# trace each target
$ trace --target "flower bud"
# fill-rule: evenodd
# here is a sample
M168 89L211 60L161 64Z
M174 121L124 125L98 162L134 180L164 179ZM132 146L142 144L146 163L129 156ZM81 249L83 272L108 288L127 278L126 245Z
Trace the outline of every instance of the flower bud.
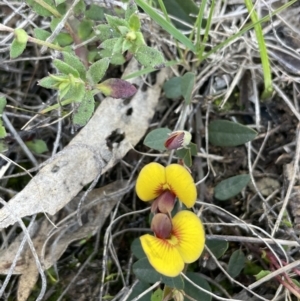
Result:
M176 149L183 148L190 144L191 140L191 136L192 137L190 133L186 131L175 131L175 132L170 133L168 139L165 141L164 145L168 150L172 150Z
M153 218L151 224L151 230L155 233L156 237L163 239L166 239L170 237L172 229L172 223L170 219L167 215L162 213L157 213Z
M184 301L184 299L185 299L183 294L182 292L178 290L174 290L173 295L173 297L174 301Z
M167 190L166 190L161 194L160 194L152 204L151 208L151 212L156 213L169 213L173 210L175 202L176 197L171 191Z

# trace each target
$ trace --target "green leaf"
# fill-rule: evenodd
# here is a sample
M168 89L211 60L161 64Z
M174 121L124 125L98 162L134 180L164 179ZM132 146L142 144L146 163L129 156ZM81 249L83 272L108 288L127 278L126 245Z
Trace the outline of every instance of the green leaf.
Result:
M159 287L151 296L151 297L150 301L159 301L163 300L163 292Z
M106 50L101 50L99 53L102 58L109 58L112 65L121 65L126 61L124 57L121 53L117 53L112 56L111 57L112 51L108 49L104 49Z
M130 295L127 300L130 301L137 297L137 296L141 294L151 286L147 283L143 282L140 281L137 285L135 285ZM150 290L148 293L138 300L141 301L149 301L151 297L152 292Z
M150 17L153 20L157 23L172 36L184 45L189 49L195 53L196 52L196 48L192 41L188 38L160 15L149 5L143 0L136 0L137 5L141 7Z
M210 123L208 128L209 134L209 142L214 145L219 146L237 146L243 144L252 140L257 136L257 132L250 128L241 124L225 120L217 120Z
M81 102L85 95L85 87L84 83L78 83L74 84L69 84L69 86L67 88L67 93L62 93L64 92L60 90L62 89L59 89L59 95L61 100L66 99L73 100L71 101L77 102Z
M234 176L222 181L218 183L214 190L214 194L215 198L222 201L227 200L233 197L242 191L242 189L246 187L250 180L250 175L248 174L243 174L235 176Z
M129 28L129 25L127 21L123 19L113 16L105 14L105 17L108 23L108 25L109 25L113 28L118 31L118 27L120 26L124 26Z
M196 300L207 301L211 301L211 295L208 294L200 290L191 284L191 283L184 279L185 284L184 282L185 287L184 291L187 296L184 297L184 301L190 301L190 298L188 298L188 296L192 298ZM197 285L210 292L211 292L211 289L207 281L200 276L200 275L196 273L189 272L185 275Z
M27 45L26 44L28 40L28 35L24 29L19 28L14 30L15 39L16 39L18 43L23 44Z
M206 243L206 245L214 255L217 259L224 255L228 248L228 243L227 241L217 240L207 240Z
M192 163L191 153L190 149L186 148L181 148L183 149L180 149L176 151L176 155L183 160L185 165L189 167L193 164Z
M95 104L94 98L92 92L88 91L87 91L84 98L83 99L80 103L78 107L75 111L73 115L73 123L76 129L77 128L84 126L89 120L94 112Z
M59 34L55 40L61 47L64 47L69 45L73 42L73 38L67 33L62 32L60 33Z
M111 28L109 25L105 24L101 24L96 27L95 27L94 31L95 33L103 43L100 46L103 48L107 48L102 45L105 41L106 41L111 39L120 37L120 36L119 32L115 29Z
M10 58L16 58L22 54L25 49L27 44L28 36L26 32L22 29L19 28L14 31L15 37L11 45L10 50Z
M0 94L0 116L2 115L4 110L7 103L6 97L5 96Z
M2 139L6 137L7 135L6 129L5 128L2 124L2 120L0 118L0 139ZM2 144L2 141L0 141L0 144ZM4 147L2 147L0 146L0 149ZM1 150L0 151L1 153Z
M61 4L66 2L66 0L55 0L55 5L57 6Z
M130 17L138 11L138 8L133 0L130 0L127 5L127 8L125 14L125 20L128 21L129 21Z
M63 61L67 64L71 66L78 71L80 78L84 80L86 79L86 69L85 67L79 58L75 55L67 52L64 52L62 53L63 57Z
M136 58L143 66L148 67L152 67L155 69L159 69L164 67L165 65L165 61L163 55L157 50L148 46L144 45L143 45L139 47L137 51L134 55Z
M50 89L58 89L58 87L59 81L55 78L51 77L53 76L48 76L46 77L45 77L38 81L38 85L39 85L45 88Z
M145 138L143 143L150 148L160 151L162 151L166 150L164 143L168 137L168 134L171 133L171 130L167 128L160 128L156 129L147 134L147 135Z
M65 62L59 59L55 59L54 61L53 59L53 65L57 68L60 73L67 75L72 74L75 78L79 78L79 72L74 68Z
M40 154L44 153L48 151L48 148L44 140L36 139L35 139L31 141L26 141L25 143L30 150L38 154Z
M197 146L196 144L191 142L187 147L188 149L189 147L192 156L196 156L198 152L197 150L198 150Z
M110 60L108 58L104 58L102 59L97 61L90 66L88 71L87 72L87 78L90 84L94 85L98 83L104 76L108 68Z
M230 276L234 278L238 276L244 267L245 265L246 258L244 254L241 250L237 250L232 253L232 254L229 261L227 271Z
M141 259L146 257L146 255L141 245L141 242L139 238L136 238L131 244L131 250L133 254L137 259Z
M8 151L8 146L5 142L0 140L0 153L4 153L4 152Z
M139 280L144 282L147 283L154 283L158 281L160 281L162 276L151 266L147 258L142 258L133 264L133 272Z
M190 72L188 72L184 74L181 79L181 93L185 100L185 102L187 105L191 103L192 92L194 87L195 81L195 74Z
M163 88L167 98L174 99L176 99L182 96L181 91L181 77L172 77L172 78L164 83Z
M46 8L45 8L39 4L34 0L26 0L26 2L35 12L41 16L46 17L48 17L53 16L51 12ZM55 6L53 1L51 0L43 0L44 2L54 9L55 9Z
M109 39L105 41L102 44L101 42L100 48L105 49L109 49L111 53L110 56L112 55L112 52L116 43L119 41L119 38L111 38L113 39Z
M90 35L93 31L93 24L95 23L90 20L83 20L80 24L78 28L78 35L81 40L85 40L88 39Z
M100 21L104 20L104 9L98 5L94 4L91 4L88 10L86 10L85 15L86 18L89 19L96 21Z
M164 0L164 4L169 15L175 16L179 20L181 20L191 25L195 24L196 18L191 16L194 15L194 16L198 13L199 9L193 0ZM177 28L178 28L182 30L186 30L189 28L180 22L173 21Z
M267 276L272 272L268 270L262 270L256 275L255 276L256 280L259 280Z
M74 11L75 16L80 17L81 14L82 16L85 12L86 8L85 2L82 0L80 0L76 5L74 8L73 13Z
M179 289L183 289L184 287L184 282L181 276L173 277L167 277L160 274L156 271L153 268L150 264L147 258L142 258L133 264L133 271L137 278L141 281L148 283L154 283L158 281L162 281L166 285L173 288Z
M162 281L166 286L180 290L184 289L185 285L184 283L184 279L180 275L176 277L171 277L163 276L162 274Z
M140 20L138 16L136 14L132 14L129 20L129 25L131 30L135 31L139 31L141 26Z
M34 34L35 38L45 41L51 34L49 31L39 28L34 28Z
M114 45L112 53L112 55L116 53L122 53L122 47L124 39L123 37L120 37Z

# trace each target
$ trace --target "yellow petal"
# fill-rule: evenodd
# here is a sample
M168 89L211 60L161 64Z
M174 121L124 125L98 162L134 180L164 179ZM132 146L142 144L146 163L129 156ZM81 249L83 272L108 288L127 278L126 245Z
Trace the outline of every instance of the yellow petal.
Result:
M136 183L136 192L139 198L144 201L150 201L154 199L159 196L162 191L163 186L166 181L165 174L165 167L157 163L153 162L143 167L138 176Z
M195 204L197 197L197 192L195 184L193 179L191 175L182 165L176 164L172 164L166 167L166 180L169 186L172 191L178 198L181 202L185 204L187 208L191 208Z
M172 220L173 226L172 232L178 239L178 243L176 247L183 259L184 263L190 263L196 261L200 256L203 251L205 244L205 233L204 228L201 221L197 215L190 211L184 210L177 213Z
M182 258L178 251L177 252L176 246L172 245L166 240L160 239L147 234L140 237L142 247L150 263L156 271L163 275L170 277L175 277L179 275L182 271L184 267L184 263Z

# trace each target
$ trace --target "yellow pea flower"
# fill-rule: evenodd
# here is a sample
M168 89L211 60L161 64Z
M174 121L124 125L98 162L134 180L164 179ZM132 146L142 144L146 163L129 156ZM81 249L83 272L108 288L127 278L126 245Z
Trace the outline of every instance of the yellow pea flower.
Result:
M151 201L157 198L161 195L166 191L170 191L174 195L183 203L185 204L187 208L191 208L195 204L197 197L197 192L195 184L193 179L191 175L186 168L181 165L177 164L172 164L165 167L158 163L152 162L143 167L137 179L136 186L136 192L138 196L141 200L146 202Z
M203 226L197 215L190 211L184 210L177 213L172 220L172 228L168 238L162 238L148 234L141 236L140 239L142 247L150 263L156 271L164 275L170 277L176 277L183 271L185 263L191 263L197 260L200 256L204 248L205 242L205 234ZM163 218L157 219L165 222ZM160 232L165 235L165 230ZM159 226L151 228L159 228Z

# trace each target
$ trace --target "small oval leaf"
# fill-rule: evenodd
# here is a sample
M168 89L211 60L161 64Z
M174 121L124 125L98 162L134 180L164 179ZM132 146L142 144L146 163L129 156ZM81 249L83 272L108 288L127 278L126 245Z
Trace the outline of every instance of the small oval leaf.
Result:
M165 61L163 56L162 53L155 49L151 47L144 45L143 45L139 47L137 51L134 55L139 62L145 67L151 67L155 69L159 69L164 67L165 65Z
M47 145L44 140L38 139L33 139L35 140L27 141L25 143L30 150L38 154L40 154L44 153L48 151L48 149Z
M194 87L195 81L195 74L191 72L187 72L182 76L181 83L181 93L185 100L186 105L191 103L192 92Z
M219 146L236 146L241 145L252 140L257 136L257 132L250 128L241 124L225 120L217 120L212 122L211 122L208 129L209 133L209 142L214 145Z
M232 253L232 254L229 261L227 271L230 276L234 278L237 277L245 266L245 264L246 258L244 254L241 250L237 250Z
M233 197L242 191L243 188L246 187L250 180L250 175L248 174L243 174L235 176L234 176L222 181L218 183L214 190L214 194L215 198L222 201L227 200Z
M182 96L181 91L181 82L182 78L180 77L173 77L164 83L163 88L167 98L174 99L176 99Z
M186 280L184 280L185 282L185 287L184 291L186 295L184 299L184 301L189 301L192 297L194 301L195 300L207 301L211 301L211 295L200 290ZM211 290L210 286L207 281L198 274L196 273L188 272L186 275L189 279L202 288L210 292L211 292Z
M206 245L214 255L218 260L227 250L228 248L228 242L223 240L207 240L206 243Z
M136 285L135 285L132 291L127 300L130 301L134 300L135 298L141 294L151 286L147 283L141 282L141 281ZM149 301L151 297L152 292L150 290L147 294L137 300L141 301Z
M135 257L137 257L139 259L145 258L146 256L146 255L141 245L141 242L139 238L136 238L131 244L131 250Z
M167 128L158 128L160 129L156 129L147 134L147 135L145 138L143 143L150 148L152 148L159 151L163 151L166 150L164 143L168 137L168 134L171 133L171 130Z
M97 61L90 66L88 71L87 72L87 78L90 83L94 85L95 84L97 84L104 76L108 68L110 60L108 58L104 58Z

